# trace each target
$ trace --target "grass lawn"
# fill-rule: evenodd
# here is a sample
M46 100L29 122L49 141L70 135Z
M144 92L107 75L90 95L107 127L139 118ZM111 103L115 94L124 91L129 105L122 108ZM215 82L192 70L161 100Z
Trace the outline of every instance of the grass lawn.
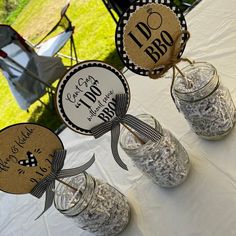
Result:
M116 52L114 39L115 29L116 25L103 4L101 0L70 0L71 4L67 14L72 21L75 28L75 32L74 34L76 47L79 58L83 60L90 59L90 60L95 59L107 62L119 69L123 66ZM39 41L54 25L60 19L60 10L67 2L67 0L57 0L56 2L53 0L20 0L28 3L16 18L16 12L8 18L8 22L14 22L10 25L25 38L35 43ZM37 102L30 107L29 112L24 111L20 109L10 91L5 78L0 73L0 85L1 89L0 100L0 129L13 124L27 121L42 124L54 130L60 126L61 122L56 112L49 112L41 103ZM61 52L65 54L69 54L69 45L67 45ZM49 98L45 97L42 100L47 103Z

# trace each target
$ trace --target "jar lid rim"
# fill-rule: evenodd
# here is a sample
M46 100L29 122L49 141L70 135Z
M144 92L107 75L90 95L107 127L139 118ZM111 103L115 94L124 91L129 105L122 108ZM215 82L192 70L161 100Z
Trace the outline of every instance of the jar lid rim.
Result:
M182 69L183 70L191 66L192 65L198 64L202 64L207 65L213 68L214 70L213 76L212 77L208 82L201 87L196 89L197 90L191 91L182 92L178 90L175 87L174 90L175 92L180 95L188 95L198 92L200 90L206 89L204 88L206 87L212 82L212 78L214 78L215 75L217 75L217 71L215 67L211 64L207 62L194 62L194 64L191 64L187 66ZM219 76L217 76L217 82L216 84L218 84L219 78ZM179 75L179 72L176 77L176 79Z

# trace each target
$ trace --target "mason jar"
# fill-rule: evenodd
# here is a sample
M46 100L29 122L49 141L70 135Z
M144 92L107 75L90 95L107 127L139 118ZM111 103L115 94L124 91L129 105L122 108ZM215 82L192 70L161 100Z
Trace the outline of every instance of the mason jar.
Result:
M98 179L96 179L87 173L84 172L76 176L63 179L67 183L77 189L77 191L63 184L59 183L55 191L56 192L54 200L54 204L57 210L67 217L70 217L82 229L90 232L95 235L110 236L117 235L126 228L130 218L130 208L126 197L116 189L110 185Z
M235 120L235 107L228 89L221 84L215 67L208 63L204 62L197 62L189 65L181 70L183 75L178 74L174 82L173 90L177 105L184 115L194 132L201 137L210 140L216 140L222 138L230 132L234 126Z
M154 142L150 140L147 140L143 143L132 134L129 130L124 127L121 131L120 138L119 142L121 147L125 152L132 160L135 166L141 170L144 174L148 176L161 187L174 187L184 182L188 175L190 170L190 162L188 154L184 148L171 132L166 129L162 128L158 121L150 115L147 114L137 115L136 117L148 124L157 130L162 136L158 142ZM142 140L146 140L138 134Z

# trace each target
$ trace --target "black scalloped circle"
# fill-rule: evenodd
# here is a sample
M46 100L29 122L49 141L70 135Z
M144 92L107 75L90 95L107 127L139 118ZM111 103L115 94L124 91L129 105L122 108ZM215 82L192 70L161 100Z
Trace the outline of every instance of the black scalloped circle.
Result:
M134 1L134 2L123 14L119 19L119 21L116 28L115 40L118 53L121 59L126 66L128 68L135 73L145 76L148 76L150 71L146 69L144 69L134 64L130 58L127 55L124 49L123 43L123 39L124 29L127 22L132 13L138 8L145 5L145 4L154 3L166 5L168 7L175 13L179 20L181 27L182 30L187 30L187 26L185 18L181 10L169 0L142 0L138 1ZM188 38L186 34L183 34L181 43L183 47L178 56L178 58L180 58L184 51L185 47L184 42L186 42ZM158 73L162 72L162 69L157 69L152 72L159 74Z
M59 114L66 125L73 130L79 133L86 135L92 135L91 130L87 130L77 126L77 125L73 123L67 115L62 104L62 97L64 89L67 83L72 76L77 73L81 70L85 68L94 67L99 67L104 68L114 73L120 80L124 88L125 92L128 96L129 101L127 105L126 111L127 111L129 106L130 100L130 91L129 86L123 74L113 67L103 62L97 61L85 61L75 66L69 71L67 73L59 83L58 85L57 92L57 102L56 102Z

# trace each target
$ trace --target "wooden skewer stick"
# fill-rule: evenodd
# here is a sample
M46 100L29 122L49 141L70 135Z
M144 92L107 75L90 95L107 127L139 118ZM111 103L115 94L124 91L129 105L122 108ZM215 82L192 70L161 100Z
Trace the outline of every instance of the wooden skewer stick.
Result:
M75 188L62 180L58 178L56 180L63 184L72 189L76 192L78 189Z
M191 88L192 86L192 81L188 79L184 73L176 66L178 65L174 65L174 66L184 79L187 85L187 88Z
M147 142L145 142L134 132L133 131L131 128L124 124L122 124L128 131L129 129L129 132L133 134L139 141L142 145L146 143Z

